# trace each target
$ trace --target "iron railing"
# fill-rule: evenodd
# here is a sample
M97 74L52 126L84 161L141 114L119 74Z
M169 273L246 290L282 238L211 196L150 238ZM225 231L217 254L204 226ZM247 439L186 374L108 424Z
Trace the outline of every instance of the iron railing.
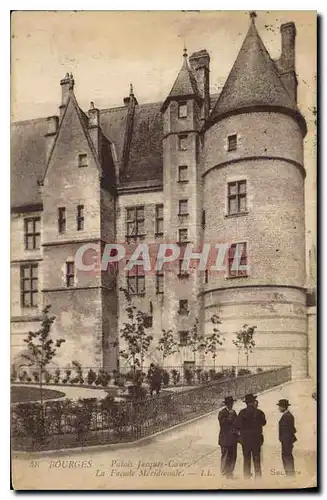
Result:
M42 410L39 404L32 403L12 405L12 443L13 449L30 451L37 450L67 448L71 447L134 441L175 425L205 414L220 407L225 396L231 395L238 400L248 393L258 393L291 380L291 367L287 366L252 374L214 381L178 392L166 390L155 396L149 396L140 400L116 402L109 398L103 400L89 399L81 401L54 401L44 403Z

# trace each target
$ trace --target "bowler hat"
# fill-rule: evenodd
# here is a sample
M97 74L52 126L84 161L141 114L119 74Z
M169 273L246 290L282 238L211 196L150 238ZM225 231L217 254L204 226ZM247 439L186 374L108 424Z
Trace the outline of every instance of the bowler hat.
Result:
M244 402L247 403L251 403L256 401L257 398L258 397L252 394L247 394L246 396L245 394Z
M235 402L237 400L234 400L233 396L228 396L224 398L224 403L226 404Z
M290 404L288 400L286 399L280 399L277 404L277 406L286 407L286 409L289 405L290 407Z

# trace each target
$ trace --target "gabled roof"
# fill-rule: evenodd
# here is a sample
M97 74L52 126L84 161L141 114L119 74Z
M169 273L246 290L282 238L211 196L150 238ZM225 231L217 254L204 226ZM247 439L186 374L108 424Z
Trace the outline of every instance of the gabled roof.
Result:
M220 118L233 111L244 108L261 107L267 106L272 107L283 108L294 112L298 112L296 103L286 89L281 79L276 66L269 54L259 35L255 25L253 17L247 34L234 64L227 79L219 98L209 118L209 121L216 121Z
M43 176L42 181L43 182L50 164L52 156L56 146L59 137L60 131L62 127L65 122L65 117L68 109L71 104L75 111L80 123L82 129L91 151L92 151L96 165L101 175L103 174L102 170L102 166L96 153L94 145L91 139L87 129L88 117L79 106L74 93L71 89L65 107L63 115L60 121L56 136L53 143L47 162Z
M183 59L183 63L171 90L163 105L163 112L169 101L173 99L187 97L193 97L201 100L201 94L200 94L195 76L193 72L189 66L187 59L187 53L185 48L184 50Z
M46 143L45 136L48 131L47 117L12 123L11 130L11 207L42 204L41 192L37 182L43 179L46 167ZM121 179L122 186L135 185L145 181L162 185L162 148L163 126L162 117L160 110L163 102L139 105L136 108L129 160ZM121 164L123 145L126 126L127 106L100 110L100 126L103 134L111 144L111 152L117 165Z

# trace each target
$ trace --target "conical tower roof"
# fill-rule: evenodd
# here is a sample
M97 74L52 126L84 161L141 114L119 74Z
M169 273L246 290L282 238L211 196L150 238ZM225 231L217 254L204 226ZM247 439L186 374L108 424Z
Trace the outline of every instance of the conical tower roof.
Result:
M249 29L238 55L216 104L213 109L209 119L210 122L214 122L227 115L238 110L243 110L255 107L262 108L282 108L289 113L302 117L298 110L297 105L286 89L281 79L276 66L270 56L257 31L254 20L255 15L252 15Z
M163 112L166 107L169 101L180 98L192 97L197 99L201 99L201 94L200 94L195 76L189 66L187 58L188 58L186 49L184 49L183 58L183 63L181 68L174 83L170 92L163 105Z

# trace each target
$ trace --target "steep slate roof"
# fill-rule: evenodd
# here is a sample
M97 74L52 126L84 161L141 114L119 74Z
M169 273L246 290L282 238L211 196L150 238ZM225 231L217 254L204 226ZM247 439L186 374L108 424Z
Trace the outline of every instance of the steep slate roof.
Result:
M41 118L32 120L18 122L12 124L11 133L11 206L33 205L41 203L42 201L37 181L43 177L46 165L46 157L45 140L44 136L48 131L48 127L47 118Z
M183 59L183 64L179 72L171 90L168 97L187 96L200 96L195 76L194 75L188 64L187 57L186 49L184 49Z
M46 158L45 135L48 131L47 117L13 123L11 131L11 207L17 207L42 203L38 182L44 176L46 165ZM128 164L122 175L121 182L125 184L138 183L144 181L155 181L159 186L162 182L162 147L163 125L160 110L162 103L136 105L131 146ZM100 124L103 134L112 144L113 155L116 163L120 166L126 125L127 106L115 108L100 110ZM86 113L82 112L82 117L86 117Z
M293 111L297 111L297 106L295 102L291 97L282 82L275 64L271 58L258 33L253 18L249 29L245 39L217 102L208 120L213 121L231 111L243 108L257 106L269 106L273 107L286 108Z
M181 68L173 85L172 88L163 105L162 110L163 111L170 100L181 97L193 97L201 100L201 95L199 91L195 75L189 66L187 58L187 53L185 48L184 50L183 59L183 63Z
M153 104L136 105L133 123L133 130L128 165L122 172L121 181L123 183L157 180L162 182L163 148L162 150L163 127L163 121L161 111L160 111L162 103L151 103Z

